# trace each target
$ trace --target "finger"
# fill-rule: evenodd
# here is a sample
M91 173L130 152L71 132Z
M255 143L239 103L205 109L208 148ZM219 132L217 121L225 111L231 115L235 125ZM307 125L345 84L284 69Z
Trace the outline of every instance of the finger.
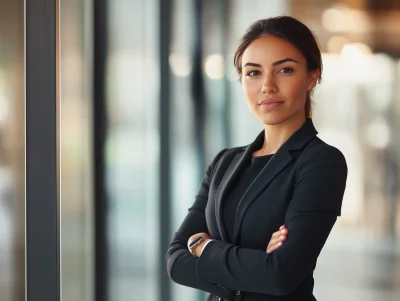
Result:
M276 231L278 232L274 232L271 237L271 239L277 238L278 237L282 235L281 231Z
M284 234L284 235L288 233L288 229L284 228L284 229L276 231L275 233L274 231L273 237L274 235L276 236L280 236L280 235Z
M270 244L274 245L278 243L280 240L281 242L281 238L280 236L276 236L272 238L271 239L269 243Z
M280 236L280 237L273 239L271 239L268 245L268 247L274 246L280 243L285 241L286 239L286 237L284 236Z
M271 237L271 238L275 238L280 236L281 232L280 234L280 231L276 231L278 232L274 232Z
M284 230L277 231L280 233L285 235L289 232L288 231L287 229L282 229Z
M282 232L283 231L278 231L274 233L273 234L270 241L269 242L268 246L273 245L275 245L281 241L287 240L286 239L286 231L284 235Z
M282 242L277 243L279 244L272 245L267 248L266 253L271 253L277 249L282 245Z
M279 231L277 233L276 231L273 235L272 233L271 241L273 241L277 242L286 238L286 233L283 233Z
M277 244L273 246L273 251L277 250L279 248L283 245L283 242L281 242L277 243Z
M275 245L280 242L284 242L282 241L286 240L286 236L284 235L280 235L280 236L272 238L269 243L270 244Z

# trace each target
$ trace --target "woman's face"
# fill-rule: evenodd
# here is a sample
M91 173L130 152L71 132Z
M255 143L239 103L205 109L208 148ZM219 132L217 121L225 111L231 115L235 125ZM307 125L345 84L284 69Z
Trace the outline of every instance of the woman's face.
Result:
M246 48L242 56L242 76L241 80L244 93L251 111L262 123L269 125L279 124L293 118L305 118L305 104L307 92L312 90L315 86L319 76L319 71L308 71L306 59L298 49L289 42L281 38L271 35L267 35L256 39Z

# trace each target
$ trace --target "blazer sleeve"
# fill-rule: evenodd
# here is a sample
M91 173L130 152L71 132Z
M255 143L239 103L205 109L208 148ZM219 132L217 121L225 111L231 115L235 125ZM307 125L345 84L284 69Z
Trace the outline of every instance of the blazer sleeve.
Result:
M345 159L340 151L332 147L321 149L317 147L306 159L299 163L293 195L287 210L284 223L289 230L287 238L280 248L269 254L262 250L244 248L221 241L210 242L203 252L197 263L197 270L198 278L202 281L219 284L229 289L274 295L278 296L287 295L294 291L309 274L314 270L317 259L340 212L347 176L347 167Z
M167 269L169 276L173 281L179 284L202 290L213 294L226 300L233 300L234 293L216 284L205 281L199 280L197 276L196 266L198 259L191 254L187 248L187 242L190 237L197 233L204 232L208 233L208 230L205 217L205 208L207 204L209 188L215 166L225 150L221 150L217 155L206 171L206 175L201 184L199 192L195 198L194 204L189 208L188 213L178 230L174 235L171 243L166 255Z

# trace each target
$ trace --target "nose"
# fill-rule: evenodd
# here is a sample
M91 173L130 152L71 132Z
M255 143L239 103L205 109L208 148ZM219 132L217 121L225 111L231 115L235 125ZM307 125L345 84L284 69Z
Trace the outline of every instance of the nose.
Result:
M262 93L266 94L273 93L277 92L277 86L275 81L273 77L274 76L266 76L266 77L264 80L262 88Z

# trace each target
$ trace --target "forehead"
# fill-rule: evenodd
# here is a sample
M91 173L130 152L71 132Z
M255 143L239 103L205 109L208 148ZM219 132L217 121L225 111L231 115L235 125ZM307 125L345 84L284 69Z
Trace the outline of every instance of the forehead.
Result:
M306 63L304 56L302 54L296 47L286 40L272 35L266 35L258 38L249 44L249 45L245 50L242 56L242 66L248 62L271 65L272 63L285 58L291 58L297 60L299 63L304 64Z

